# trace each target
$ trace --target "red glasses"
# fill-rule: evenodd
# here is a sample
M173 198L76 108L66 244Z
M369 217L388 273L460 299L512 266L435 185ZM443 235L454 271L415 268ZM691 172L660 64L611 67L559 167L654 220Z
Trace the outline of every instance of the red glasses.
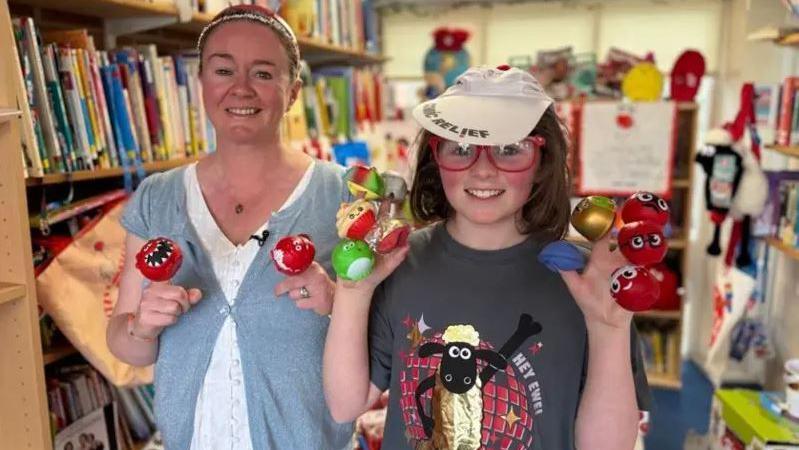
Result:
M511 172L521 172L531 169L535 163L535 156L536 150L545 144L545 139L540 136L530 136L515 144L492 145L485 145L465 144L452 141L433 135L428 141L437 164L443 169L453 171L461 171L466 170L473 166L479 158L481 152L485 151L491 164L500 171Z

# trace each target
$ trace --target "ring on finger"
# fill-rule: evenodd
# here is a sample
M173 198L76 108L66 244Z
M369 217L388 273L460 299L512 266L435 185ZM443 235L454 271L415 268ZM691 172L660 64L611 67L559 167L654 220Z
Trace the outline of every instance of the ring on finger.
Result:
M310 298L310 293L306 287L304 286L303 286L299 289L300 297L304 299Z

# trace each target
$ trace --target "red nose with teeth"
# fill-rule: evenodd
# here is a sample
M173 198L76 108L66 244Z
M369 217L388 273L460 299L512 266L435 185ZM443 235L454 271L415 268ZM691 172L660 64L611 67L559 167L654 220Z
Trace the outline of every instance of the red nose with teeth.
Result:
M141 272L143 276L152 281L166 281L171 279L179 269L182 263L182 253L179 246L173 241L163 237L159 237L146 242L136 256L136 268Z

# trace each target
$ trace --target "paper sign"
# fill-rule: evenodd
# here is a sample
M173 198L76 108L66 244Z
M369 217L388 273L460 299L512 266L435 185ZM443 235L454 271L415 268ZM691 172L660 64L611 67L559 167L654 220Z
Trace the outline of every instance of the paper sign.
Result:
M656 102L627 104L616 102L589 102L583 106L579 137L579 176L578 191L579 195L627 196L637 191L649 191L666 198L670 198L672 165L675 150L676 104L672 102Z

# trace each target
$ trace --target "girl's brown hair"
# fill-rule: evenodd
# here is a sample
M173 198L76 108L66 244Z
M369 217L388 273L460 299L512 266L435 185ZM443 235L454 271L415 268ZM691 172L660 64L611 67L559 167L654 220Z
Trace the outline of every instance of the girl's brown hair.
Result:
M546 142L540 150L541 155L528 201L523 205L517 226L522 234L533 234L539 239L548 241L560 239L567 233L570 214L570 202L571 178L568 172L566 157L569 146L564 126L551 105L530 133L545 138ZM411 210L417 219L424 222L429 222L446 219L452 216L453 210L445 195L438 167L428 142L432 135L428 130L422 130L417 137L417 159L410 196Z

